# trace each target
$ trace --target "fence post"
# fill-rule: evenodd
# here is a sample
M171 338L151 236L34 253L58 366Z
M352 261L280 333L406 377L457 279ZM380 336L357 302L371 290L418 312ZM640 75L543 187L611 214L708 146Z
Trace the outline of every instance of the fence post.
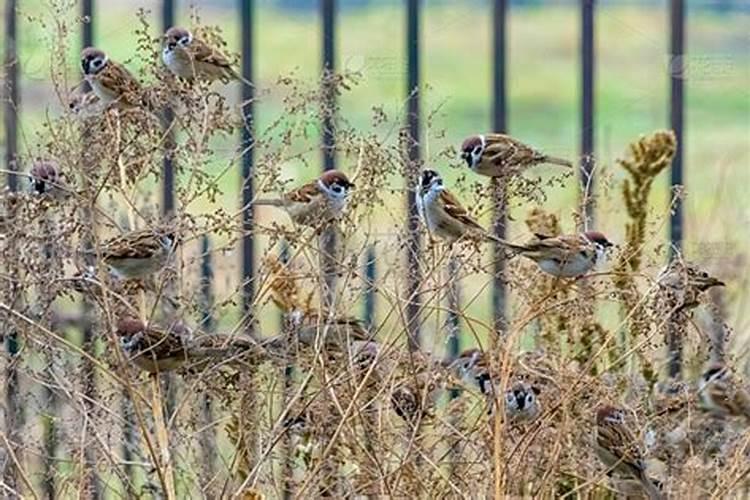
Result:
M670 189L683 184L683 139L684 135L683 122L684 99L683 88L685 74L684 53L685 8L683 0L670 0L670 56L669 60L670 80L670 126L675 133L676 141L676 149L671 166L671 172ZM672 246L672 256L682 249L683 231L683 202L678 198L670 217L670 239Z
M6 0L5 8L5 44L4 65L6 78L3 87L5 134L5 167L7 171L7 186L12 193L18 190L18 178L13 172L18 171L17 156L17 114L19 102L18 95L18 63L16 37L17 33L17 6L15 0ZM0 332L6 339L8 362L5 375L5 418L4 427L7 431L10 444L9 453L18 454L24 447L19 443L20 435L18 431L21 408L18 400L19 394L17 364L19 351L18 346L18 334L14 327L10 326L11 322L6 320L6 324ZM2 480L14 491L18 491L17 472L10 457L6 457L6 464ZM11 291L9 298L16 294Z
M581 193L583 205L582 225L585 229L594 225L594 206L593 202L594 184L594 172L596 164L594 154L594 73L595 69L594 40L594 14L595 0L581 0L581 58L582 80L581 109Z
M421 307L419 293L421 278L420 266L421 240L419 232L419 217L416 204L416 193L420 170L420 77L419 66L420 34L420 0L407 0L407 118L407 134L406 138L407 160L406 176L407 198L407 266L406 315L409 350L418 350L420 343L420 311Z
M94 46L94 0L82 0L82 15L84 20L82 28L82 44L84 48ZM93 365L88 359L83 359L84 394L86 399L86 406L87 412L94 412L96 396L95 392L95 373ZM93 320L93 304L85 298L82 307L83 329L83 348L93 354L93 340L94 334L92 326ZM93 498L98 498L100 494L99 479L96 471L93 467L88 473L88 489ZM86 457L86 463L91 464L96 463L95 454L92 447L86 446L84 453ZM91 234L85 236L84 247L92 248ZM89 212L84 215L88 220L93 221L93 215ZM83 140L84 144L91 138L84 132Z
M335 133L336 105L335 83L333 77L335 70L335 38L336 0L320 0L322 32L322 68L323 72L322 81L323 100L322 107L322 145L323 167L324 172L336 168ZM329 225L321 234L320 255L319 259L324 288L322 298L324 308L330 308L334 302L336 282L335 277L337 235L335 226Z
M292 442L289 433L285 433L284 440L284 448L282 468L282 479L283 491L282 493L284 500L288 500L295 497L293 485L293 455L294 451L291 446ZM291 401L293 396L293 385L294 370L293 363L287 363L284 369L284 379L283 406L285 409ZM280 263L284 266L288 265L289 261L289 247L288 243L285 239L281 241L279 257ZM288 330L286 312L281 311L279 318L279 330L282 335L289 335ZM289 350L287 346L287 355L289 355Z
M492 54L493 62L493 110L492 123L493 131L503 133L507 131L506 46L507 0L495 0L493 12L493 50ZM493 257L494 267L492 303L493 307L493 327L497 336L503 335L507 328L507 290L505 280L505 270L506 266L505 249L501 245L493 244ZM504 182L493 180L493 198L494 202L493 223L493 232L498 238L505 239L506 235L507 213L507 194Z
M376 257L374 245L368 245L365 257L365 277L364 300L364 322L367 330L371 335L374 325L375 315L376 311L375 296L376 264Z
M202 330L208 333L214 333L215 325L213 314L214 301L213 282L214 276L213 269L211 241L208 235L203 235L201 244L200 317L201 315L200 326ZM202 397L201 408L203 423L207 428L201 435L202 458L201 477L201 491L209 498L213 496L211 491L207 491L205 487L210 483L216 472L216 435L212 425L213 417L212 399L210 393L204 393Z
M242 242L243 310L246 318L251 320L250 316L254 295L254 209L251 202L254 196L253 164L254 156L254 87L248 82L253 82L253 0L240 0L241 16L241 74L243 81L241 85L241 92L243 123L241 144L242 154ZM248 325L249 330L253 329L252 320Z
M174 143L174 134L172 130L174 116L172 108L167 106L164 112L164 125L167 130L165 138L165 148L163 160L162 208L162 215L174 214L174 172L173 157L175 144ZM164 32L174 25L175 19L174 0L163 0L162 7L162 31Z
M671 89L670 102L670 125L676 136L676 148L671 167L670 189L683 184L683 115L684 99L683 95L684 61L684 35L685 13L683 0L670 0L670 54L669 65ZM671 320L668 324L667 331L667 345L669 354L668 369L669 377L677 379L681 377L683 345L683 335L679 328L674 327L675 321ZM678 256L682 249L683 231L683 209L682 202L678 197L670 217L670 259Z

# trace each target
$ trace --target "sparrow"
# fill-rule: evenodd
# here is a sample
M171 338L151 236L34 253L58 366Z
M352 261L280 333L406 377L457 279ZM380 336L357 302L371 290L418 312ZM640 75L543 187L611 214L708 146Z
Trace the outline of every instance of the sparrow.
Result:
M635 479L640 483L645 493L652 499L660 499L664 497L654 482L648 477L644 460L641 452L633 434L626 424L623 410L607 405L602 405L596 411L596 423L594 441L596 454L608 469L608 474L613 473L626 479Z
M720 286L725 286L725 283L718 279L709 275L706 271L702 270L695 264L678 259L674 259L665 269L661 271L656 280L660 290L668 294L669 305L679 311L685 309L691 309L699 305L699 297L701 293L713 287Z
M322 339L323 344L328 348L338 348L349 346L354 342L371 341L372 336L357 318L342 316L336 316L330 317L324 313L320 315L315 312L304 313L298 309L288 315L289 329L303 345L314 347L318 339Z
M31 189L34 194L52 199L60 200L65 198L72 193L67 186L57 162L50 160L35 162L30 171L30 181Z
M170 27L164 35L163 40L162 60L169 70L178 77L192 81L196 77L211 81L219 79L225 83L238 77L236 73L232 68L228 59L218 52L200 40L195 38L189 30L179 27Z
M240 335L205 334L197 336L181 322L176 322L165 329L153 324L146 324L142 321L133 317L121 317L117 323L115 333L120 342L120 347L129 360L140 369L151 374L156 374L194 365L200 362L210 360L221 362L233 360L233 364L243 362L243 354L249 353L258 354L255 350L259 345L253 338Z
M422 172L416 198L418 212L430 234L452 243L463 238L477 239L477 238L494 240L504 244L505 242L486 232L484 228L470 216L468 212L460 203L457 198L444 187L443 179L435 170L427 169Z
M346 204L349 193L355 187L343 172L336 170L327 170L316 180L304 185L297 189L283 195L281 199L261 199L255 200L254 205L278 206L286 210L295 224L314 227L329 223L339 218L342 214Z
M113 272L119 279L127 279L144 278L161 270L167 263L177 244L177 237L173 228L162 227L155 227L125 233L101 244L99 249L102 260ZM90 253L96 253L95 248Z
M466 385L477 390L482 394L486 396L492 394L493 388L487 359L484 352L476 348L472 348L466 350L461 353L452 361L444 361L442 366L445 366Z
M467 162L468 167L478 174L491 177L502 177L515 174L527 168L538 164L549 163L572 168L572 163L567 160L546 155L519 141L507 135L493 133L472 136L463 141L460 154L462 159Z
M510 423L514 424L529 423L538 417L541 413L541 406L537 397L540 392L539 388L527 384L522 382L517 382L505 392L505 403L504 407L506 417Z
M504 242L505 246L518 254L535 261L541 270L556 277L578 277L584 275L603 259L607 249L613 245L602 233L595 231L588 231L583 233L574 235L562 235L553 237L537 234L535 239L527 244L521 245Z
M109 59L103 51L92 47L86 47L81 54L81 62L85 80L89 83L94 93L104 105L114 104L127 108L142 106L144 102L143 90L137 79L122 65Z
M721 364L715 363L710 365L703 375L699 384L699 393L702 405L707 411L718 417L734 416L743 416L750 424L750 394L743 389L739 381L732 379L727 367Z

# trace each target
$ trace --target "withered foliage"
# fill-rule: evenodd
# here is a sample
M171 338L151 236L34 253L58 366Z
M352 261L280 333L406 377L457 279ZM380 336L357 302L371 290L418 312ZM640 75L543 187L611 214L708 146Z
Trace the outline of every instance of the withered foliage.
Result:
M142 82L149 106L130 109L107 107L75 87L80 73L60 64L75 38L69 2L59 0L52 6L50 75L57 100L18 158L25 175L37 161L54 161L61 174L54 191L31 189L0 194L0 254L3 260L0 294L0 333L18 342L18 354L3 356L7 405L0 460L15 495L51 490L58 498L114 495L132 498L205 498L358 497L601 497L634 490L633 484L609 473L594 455L592 438L596 408L604 403L623 407L653 476L666 494L680 498L747 494L748 424L740 418L713 416L698 403L698 381L707 357L705 335L690 321L706 302L703 290L660 280L652 271L666 256L650 242L660 220L649 203L650 186L671 161L676 145L672 132L657 132L635 142L622 162L626 239L615 252L614 270L601 269L578 280L552 278L519 257L508 261L507 285L511 295L507 333L498 338L489 318L490 248L461 242L450 248L424 233L418 257L421 349L410 351L406 341L407 240L405 176L426 165L438 169L474 217L488 225L492 208L491 184L467 171L452 146L427 152L426 159L415 166L406 160L401 107L373 106L369 125L356 127L328 98L367 84L359 74L325 74L311 83L291 73L254 90L260 104L269 104L263 123L243 123L238 81L226 86L177 80L161 65L159 38L140 11L133 57L123 62ZM282 209L240 206L239 160L249 147L254 154L253 182L257 198L275 198L317 175L322 121L334 116L335 154L356 188L335 231L334 264L326 277L320 270L321 231L294 226ZM193 364L153 377L139 371L128 359L116 325L123 315L140 317L147 324L184 325L186 347L197 336L217 331L253 345L258 362L239 367L225 359ZM133 230L152 230L165 224L176 228L177 242L164 269L135 280L113 275L102 259L109 240ZM540 177L535 170L505 181L511 220L533 206L517 239L571 232L560 215L543 210L549 188L573 185L569 174ZM515 424L505 417L506 391L519 381L537 390L541 413L533 421ZM486 359L482 378L455 362L445 347L459 330L462 348L479 347ZM165 156L173 161L176 210L164 215L159 194ZM253 235L258 271L246 280L239 269L241 239ZM194 13L189 27L196 36L229 55L220 30L204 25ZM671 337L684 347L682 377L667 377ZM424 143L444 138L439 107L430 113ZM372 317L357 320L364 296L377 303ZM728 336L714 334L715 352L731 350ZM238 146L239 131L252 128L252 143ZM242 209L253 209L252 229L242 227ZM365 274L365 259L375 254L375 279ZM618 228L597 228L614 235Z

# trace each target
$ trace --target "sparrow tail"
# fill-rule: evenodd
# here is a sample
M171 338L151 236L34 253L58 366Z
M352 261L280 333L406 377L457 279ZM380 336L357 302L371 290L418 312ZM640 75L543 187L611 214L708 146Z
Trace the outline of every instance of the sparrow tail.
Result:
M543 162L545 163L563 166L568 168L572 168L574 164L568 160L552 156L543 156Z
M277 199L256 199L253 203L253 205L260 206L268 206L283 207L284 205L283 200Z
M496 243L504 247L510 251L510 257L512 257L519 254L527 248L522 245L519 245L511 243L490 233L484 233L487 239Z

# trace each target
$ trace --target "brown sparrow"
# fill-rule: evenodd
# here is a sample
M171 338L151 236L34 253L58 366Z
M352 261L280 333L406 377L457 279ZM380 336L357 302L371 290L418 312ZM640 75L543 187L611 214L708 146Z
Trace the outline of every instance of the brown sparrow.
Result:
M652 499L659 499L664 497L654 483L647 475L645 463L637 442L633 434L626 424L623 410L607 405L598 408L596 412L595 443L595 450L598 456L610 472L627 479L634 479L639 481L645 493Z
M284 195L279 199L259 199L254 202L255 205L277 206L285 209L289 214L295 224L316 227L328 223L339 218L343 212L351 189L355 187L343 172L336 170L327 170L318 179Z
M662 291L669 293L670 305L678 310L695 308L699 303L699 297L701 293L713 287L720 286L726 286L724 282L711 276L696 265L676 258L657 276L657 283Z
M750 394L744 390L738 381L732 379L726 366L717 363L710 366L703 375L699 387L699 393L703 407L711 413L719 417L734 416L742 416L750 423Z
M121 348L130 361L142 370L152 374L175 370L183 367L196 366L200 362L212 359L221 362L240 363L243 359L243 354L253 352L258 345L253 338L237 335L208 334L195 336L192 331L179 321L168 328L162 328L152 324L146 325L141 320L131 317L123 317L118 321L115 332L119 339Z
M573 164L569 161L544 154L507 135L493 133L491 134L475 135L464 140L461 147L461 158L466 161L470 169L479 174L491 177L501 177L514 174L534 165L545 163L555 164L571 168Z
M296 338L303 344L309 346L316 346L316 339L322 339L324 345L329 348L349 346L354 341L371 341L372 337L357 318L342 316L334 316L329 318L327 314L318 315L315 311L306 313L296 310L289 314L289 330L296 334Z
M123 107L137 107L144 104L144 97L142 87L136 78L123 66L115 61L111 61L103 51L89 46L81 52L81 61L84 77L100 101L105 105L114 103Z
M576 235L562 235L553 237L537 234L536 239L524 246L505 242L505 246L519 254L536 262L541 270L556 277L578 277L585 274L604 258L607 248L613 245L602 233L594 231L589 231Z
M30 176L31 189L34 194L58 200L63 199L71 194L70 190L66 185L58 164L54 161L38 161L31 167Z
M468 212L460 203L457 198L444 187L443 179L435 170L427 169L422 172L416 200L418 211L430 234L446 240L451 243L462 238L474 239L478 238L495 240L504 243L485 231L483 227L470 216Z
M192 81L196 76L211 81L219 79L226 83L230 80L238 77L231 67L229 60L221 54L200 40L195 38L189 30L179 27L170 27L164 35L164 44L162 52L162 60L169 70L178 77Z
M100 247L100 252L103 262L121 279L144 278L161 270L167 263L177 244L177 237L174 230L164 227L156 227L128 232L105 242Z

